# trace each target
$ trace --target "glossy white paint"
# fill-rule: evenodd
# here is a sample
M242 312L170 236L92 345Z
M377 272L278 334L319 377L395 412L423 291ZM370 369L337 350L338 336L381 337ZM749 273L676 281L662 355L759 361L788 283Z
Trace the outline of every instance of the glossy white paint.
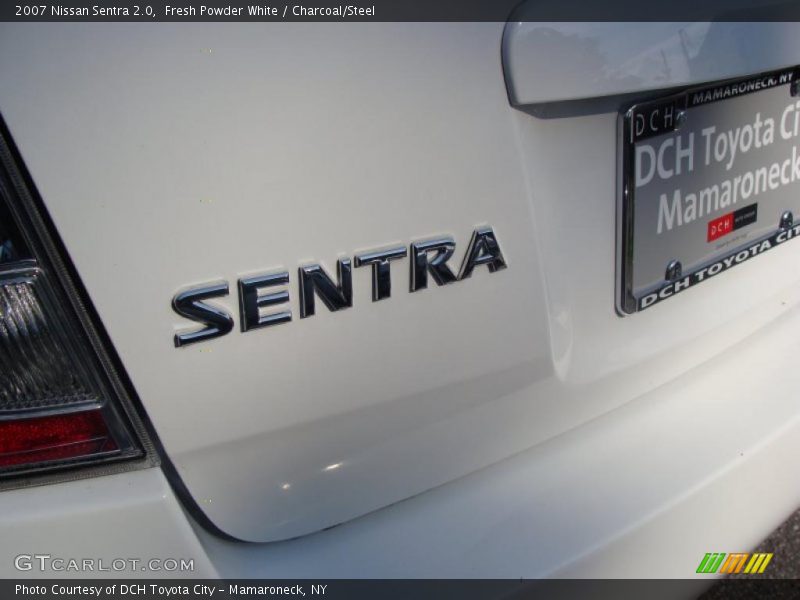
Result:
M509 23L503 42L503 57L509 84L509 94L515 104L536 104L622 94L707 82L796 65L800 54L800 39L797 34L797 25L792 23L756 23L726 22L723 17L718 23L547 23L525 22Z
M613 424L586 451L596 451L628 434L619 407L696 379L697 387L684 402L703 403L718 381L700 376L698 366L741 353L739 343L791 309L800 272L800 244L782 247L642 314L621 320L614 312L616 113L602 112L542 119L509 107L501 62L502 23L475 24L289 25L86 25L24 24L0 28L0 108L98 310L171 459L203 511L225 532L245 540L275 540L317 531L457 479L556 437L602 416ZM393 263L393 298L372 304L368 269L354 270L354 309L298 320L295 267L318 259L330 270L339 256L443 233L456 237L459 257L474 226L492 224L510 267L495 274L480 268L470 280L413 294L407 293L408 261ZM257 273L283 267L291 272L293 323L178 349L171 346L174 331L192 326L170 311L170 297L187 286ZM465 507L418 513L420 532L450 509L447 531L486 536L488 528L469 530L466 517L485 502L497 512L485 525L499 526L508 503L553 488L565 494L564 511L601 489L626 507L626 480L597 481L576 449L544 456L541 470L524 470L519 490L509 484L518 471L505 466L476 488L446 487L448 503L464 494ZM661 496L636 495L638 520L728 463L722 455L703 470L670 476ZM621 512L608 525L564 541L562 562L631 526ZM686 432L671 420L650 424L672 449ZM506 523L516 529L533 514L529 504L510 514ZM556 79L547 86L560 100L575 97L567 84ZM371 547L364 520L353 526L365 557ZM775 414L785 422L800 410L789 397ZM759 441L734 428L729 444ZM544 561L531 569L542 574L563 564ZM238 317L235 295L218 302ZM736 65L734 56L720 55L721 72ZM556 486L560 472L584 478ZM771 416L757 432L767 435L776 428ZM511 492L489 499L494 483ZM629 442L640 451L645 438L634 434ZM688 82L677 75L659 87ZM545 525L529 541L544 539Z
M800 503L800 482L794 474L800 447L800 414L791 376L800 347L800 286L796 285L766 302L760 318L791 307L726 352L686 373L679 381L671 382L604 416L498 464L340 526L294 540L259 544L224 542L187 520L158 469L0 493L0 576L14 577L13 559L17 554L38 552L67 557L127 557L176 556L195 559L197 577L297 578L398 577L471 577L698 578L698 591L714 578L694 573L701 557L710 550L748 551ZM68 572L63 576L80 577L82 573Z
M793 307L720 356L694 367L681 377L604 416L491 467L336 528L292 541L249 545L225 542L198 530L210 558L222 577L345 577L644 578L698 578L710 584L712 577L694 572L706 551L749 551L800 505L800 479L795 475L800 446L800 403L792 387L795 358L800 352L800 286L794 285L759 308L762 318L783 305Z
M93 578L97 577L154 578L213 578L219 575L206 555L180 505L159 469L149 469L84 480L8 491L0 493L0 578ZM192 569L163 571L164 567L172 568L171 563L157 562L150 565L151 558L161 562L170 559L192 561ZM92 569L76 569L69 563L73 558L82 568L84 559L91 561ZM129 563L128 559L140 560L138 564Z

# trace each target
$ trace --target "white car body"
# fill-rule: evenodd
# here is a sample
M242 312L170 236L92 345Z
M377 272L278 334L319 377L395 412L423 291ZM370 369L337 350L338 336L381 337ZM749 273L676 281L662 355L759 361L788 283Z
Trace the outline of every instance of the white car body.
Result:
M800 454L800 403L792 381L800 345L800 244L788 244L642 313L622 318L615 310L618 117L622 103L657 92L800 64L800 30L796 24L756 23L545 24L541 23L227 24L1 24L0 29L0 111L161 444L170 465L0 492L0 576L82 576L87 573L17 570L15 556L42 553L63 557L169 556L195 559L193 577L691 577L706 551L748 551L800 504L796 459ZM453 236L455 271L476 227L492 227L508 267L495 273L479 265L469 279L410 293L408 257L391 262L392 297L372 302L370 268L353 268L353 308L331 313L318 301L315 316L300 319L297 267L317 261L332 274L339 258L437 236ZM238 278L287 270L292 322L242 333L239 326ZM211 302L234 316L234 330L222 337L176 349L172 336L197 326L174 312L169 302L180 291L224 280L231 292Z

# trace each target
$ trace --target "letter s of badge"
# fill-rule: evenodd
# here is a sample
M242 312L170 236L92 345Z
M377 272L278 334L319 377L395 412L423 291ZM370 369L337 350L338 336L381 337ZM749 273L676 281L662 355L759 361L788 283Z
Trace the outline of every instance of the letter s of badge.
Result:
M173 298L172 307L177 314L205 325L204 328L194 331L174 334L174 342L176 347L198 342L225 335L232 330L234 322L230 314L223 310L207 304L201 301L208 298L224 296L229 293L228 282L206 285L179 293Z

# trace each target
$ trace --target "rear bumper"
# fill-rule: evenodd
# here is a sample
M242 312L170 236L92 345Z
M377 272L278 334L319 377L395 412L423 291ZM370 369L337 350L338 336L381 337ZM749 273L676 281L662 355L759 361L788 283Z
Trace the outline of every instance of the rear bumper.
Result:
M800 347L800 310L796 305L723 354L617 410L491 467L332 529L285 542L250 544L223 541L204 531L185 513L160 470L153 469L0 493L0 577L78 576L164 576L276 578L399 577L486 577L490 578L577 577L701 577L694 572L705 552L748 552L800 504L800 477L796 468L800 450L800 399L796 385ZM15 556L43 554L66 558L154 558L195 559L192 572L110 571L105 572L17 570Z

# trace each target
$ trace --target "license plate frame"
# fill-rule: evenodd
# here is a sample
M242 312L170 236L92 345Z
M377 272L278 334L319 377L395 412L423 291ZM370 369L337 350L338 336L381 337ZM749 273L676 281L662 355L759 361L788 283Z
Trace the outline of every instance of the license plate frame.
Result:
M642 267L636 264L636 244L648 251L645 245L656 237L642 235L643 219L653 222L653 212L658 213L651 193L646 194L636 188L646 180L642 175L645 154L650 159L650 150L641 148L646 140L659 141L673 140L672 148L680 148L680 137L691 133L702 134L686 126L697 113L706 118L725 102L729 112L733 113L734 103L745 97L768 93L773 104L780 101L780 94L784 94L787 106L796 102L798 115L800 114L800 67L796 66L740 78L719 81L685 89L659 97L635 103L619 113L618 124L618 184L616 309L620 316L631 315L656 305L726 270L800 235L800 206L800 201L790 210L778 211L774 217L775 228L764 231L764 220L753 230L760 229L758 235L740 234L743 238L738 245L727 240L710 256L701 256L700 260L680 261L681 252L676 249L673 257L665 256L663 260L664 276L658 281L653 279L654 266L649 265L650 282L642 283ZM720 237L733 231L733 227L746 229L760 219L759 202L736 203L728 214L704 215L713 218L708 223L708 243L718 240L712 236L712 221L719 220L718 226L730 228ZM676 218L679 225L684 224L675 212L681 212L680 201L667 195L667 204L663 201L659 195L661 212L658 216L658 235L663 234L662 225L671 225L666 237L658 239L658 245L663 246L672 229L670 217ZM711 155L704 155L705 159L717 157L716 148L712 148L713 132L704 138ZM696 147L692 146L693 157L702 140L695 136ZM704 221L693 225L695 234ZM729 137L730 147L734 146L735 137ZM676 201L680 204L677 211L672 210ZM791 221L787 224L785 215L788 211ZM758 101L751 98L746 104L750 105ZM638 201L640 221L636 221ZM710 207L710 193L705 199ZM713 184L709 184L703 191L708 191ZM648 151L637 152L637 147ZM640 187L649 186L651 180ZM694 239L691 244L699 245ZM726 111L720 111L724 118ZM785 190L792 186L785 184ZM800 137L796 141L800 147Z

